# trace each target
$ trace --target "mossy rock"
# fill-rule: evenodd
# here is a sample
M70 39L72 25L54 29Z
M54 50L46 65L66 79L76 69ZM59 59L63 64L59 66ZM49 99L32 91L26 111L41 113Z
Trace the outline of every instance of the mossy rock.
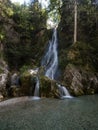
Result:
M22 73L20 77L21 83L21 95L23 96L27 96L25 95L30 96L34 96L35 87L37 82L37 79L38 75L36 74L31 74L27 71L26 70L23 74Z
M95 73L91 71L87 71L87 70L83 68L78 66L78 67L72 64L68 64L65 70L64 77L63 81L64 81L67 87L72 94L72 95L79 96L83 95L90 94L98 93L98 78L96 73L95 75Z
M21 95L24 95L22 96L27 95L31 95L31 90L32 86L31 81L31 75L28 73L23 73L20 78L21 82Z
M56 81L50 79L44 76L41 76L40 79L40 89L41 97L59 97L58 91L56 83Z

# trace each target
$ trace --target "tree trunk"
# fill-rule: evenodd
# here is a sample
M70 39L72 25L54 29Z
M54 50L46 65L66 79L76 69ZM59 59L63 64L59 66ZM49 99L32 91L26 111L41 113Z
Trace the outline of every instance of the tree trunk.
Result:
M78 42L77 41L77 0L75 0L74 3L74 43Z

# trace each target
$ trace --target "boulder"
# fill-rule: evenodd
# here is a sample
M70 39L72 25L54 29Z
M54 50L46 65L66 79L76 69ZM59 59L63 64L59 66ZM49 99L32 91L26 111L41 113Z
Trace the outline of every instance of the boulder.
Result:
M93 94L98 92L98 78L95 73L90 71L85 71L87 70L80 68L82 67L77 67L71 64L68 64L66 67L64 74L64 81L66 85L69 90L73 95L78 96L86 94Z
M30 69L25 70L23 73L23 70L20 77L21 83L20 90L18 88L17 92L18 90L22 92L21 93L20 95L23 96L27 96L25 95L30 96L34 96L35 89L37 82L37 78L39 81L39 92L38 92L40 97L45 97L50 98L50 97L54 98L52 97L59 98L60 96L60 92L58 88L57 81L47 78L49 77L44 76L44 67L41 66L40 68ZM15 88L14 86L14 91L16 91Z
M33 73L29 73L34 71L32 70L33 71L29 71L21 75L21 85L22 83L21 88L21 94L22 96L26 95L30 96L34 96L34 92L37 81L36 80L38 77L39 81L39 96L41 97L45 97L49 98L50 97L54 97L59 98L60 95L59 92L57 85L55 80L52 80L45 76L39 75L40 71L39 72L35 74L35 72Z
M32 89L31 78L31 74L29 73L23 73L20 78L21 82L21 96L31 95L31 90L32 92L31 87Z
M60 96L57 85L55 80L52 80L45 76L41 76L40 79L40 91L41 97L49 97L47 98L52 97L60 98L58 97Z
M28 95L29 96L33 96L34 94L34 92L37 80L36 82L36 80L38 76L38 68L36 69L31 69L26 71L22 73L20 77L21 83L21 95L24 96Z

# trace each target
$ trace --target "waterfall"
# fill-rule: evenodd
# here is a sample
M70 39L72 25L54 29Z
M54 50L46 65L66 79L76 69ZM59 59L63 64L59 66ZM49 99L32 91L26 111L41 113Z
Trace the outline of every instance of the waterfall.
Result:
M34 94L35 97L39 97L39 80L37 76L36 78L36 82Z
M55 28L53 32L53 34L52 38L49 42L48 49L43 59L42 60L42 64L41 65L45 67L45 76L46 76L51 79L55 79L56 73L58 70L58 52L57 48L58 46L57 33L57 29ZM61 86L60 84L56 86L58 86L58 89L60 94L60 98L72 98L69 93L67 89L63 86Z
M72 98L72 97L69 93L66 87L59 84L57 84L60 95L61 100L62 99L67 98Z
M51 79L55 79L56 72L58 67L58 55L57 48L58 44L57 39L57 29L54 29L53 36L52 35L52 40L49 41L49 44L48 49L42 61L42 66L46 67L45 68L45 76L46 76Z
M31 98L34 100L36 100L40 99L39 94L39 79L40 78L36 77L36 83L34 92L34 96Z
M37 69L31 69L27 71L33 76L36 75L35 84L34 88L35 86L34 92L34 96L32 98L33 100L37 100L40 99L39 94L39 83L40 85L38 75L39 68L35 68Z

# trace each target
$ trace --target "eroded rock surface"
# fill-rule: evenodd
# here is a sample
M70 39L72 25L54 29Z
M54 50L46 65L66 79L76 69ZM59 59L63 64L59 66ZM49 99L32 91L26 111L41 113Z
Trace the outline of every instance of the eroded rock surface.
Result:
M98 78L97 74L93 73L95 72L85 71L85 70L78 67L73 66L75 65L69 64L68 64L65 70L64 77L64 81L66 84L69 90L73 95L77 96L87 94L93 94L98 92Z

